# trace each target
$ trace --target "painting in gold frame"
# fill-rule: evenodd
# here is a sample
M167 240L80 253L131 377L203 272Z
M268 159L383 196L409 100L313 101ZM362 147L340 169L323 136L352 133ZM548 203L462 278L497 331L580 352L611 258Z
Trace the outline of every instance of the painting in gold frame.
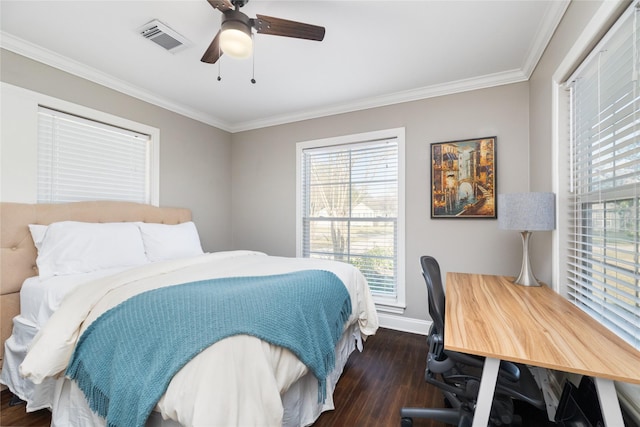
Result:
M431 218L479 218L490 219L497 218L496 191L496 136L482 138L433 143L431 145Z

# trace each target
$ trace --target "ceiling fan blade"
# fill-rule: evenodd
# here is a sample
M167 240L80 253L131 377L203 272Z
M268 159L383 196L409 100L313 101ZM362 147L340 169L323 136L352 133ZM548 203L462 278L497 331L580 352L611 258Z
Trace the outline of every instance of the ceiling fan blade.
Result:
M216 63L222 54L219 44L220 32L219 30L215 37L201 59L202 62L213 64Z
M207 0L210 5L216 9L217 9L223 12L227 10L233 9L234 7L230 0Z
M256 15L257 17L254 22L257 33L311 40L322 41L325 34L325 29L324 27L272 17L261 15Z

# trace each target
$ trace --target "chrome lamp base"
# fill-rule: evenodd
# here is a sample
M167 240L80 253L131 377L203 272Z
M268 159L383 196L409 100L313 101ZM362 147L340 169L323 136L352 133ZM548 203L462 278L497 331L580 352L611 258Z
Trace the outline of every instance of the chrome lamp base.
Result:
M525 286L541 286L541 284L535 277L531 268L531 263L529 257L529 241L532 233L528 231L521 232L523 245L522 261L522 265L521 270L519 276L515 279L513 283Z

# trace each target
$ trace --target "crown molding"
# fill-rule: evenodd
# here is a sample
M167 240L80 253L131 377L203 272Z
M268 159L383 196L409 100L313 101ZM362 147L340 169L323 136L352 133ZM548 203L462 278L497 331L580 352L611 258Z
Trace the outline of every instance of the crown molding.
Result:
M239 123L231 126L231 132L233 133L317 118L375 108L453 94L525 81L529 78L520 70L512 70L505 72L498 73L436 85L374 97L363 99L319 109L310 110L297 114L290 114L275 116L263 119Z
M522 69L528 80L533 73L544 52L555 32L570 3L570 0L559 0L550 2L540 27L531 45L523 63Z
M114 90L168 110L229 132L231 125L209 115L157 95L96 69L14 36L0 30L0 47L39 62Z

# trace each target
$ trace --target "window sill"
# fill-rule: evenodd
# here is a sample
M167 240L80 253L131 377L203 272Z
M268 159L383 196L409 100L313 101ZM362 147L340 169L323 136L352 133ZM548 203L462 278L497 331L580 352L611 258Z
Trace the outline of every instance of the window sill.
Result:
M374 299L375 306L378 312L389 313L394 314L398 314L403 315L406 307L407 306L399 304L396 302L387 301L380 299Z

